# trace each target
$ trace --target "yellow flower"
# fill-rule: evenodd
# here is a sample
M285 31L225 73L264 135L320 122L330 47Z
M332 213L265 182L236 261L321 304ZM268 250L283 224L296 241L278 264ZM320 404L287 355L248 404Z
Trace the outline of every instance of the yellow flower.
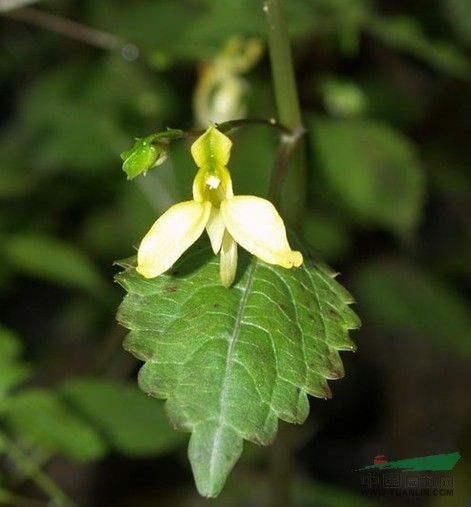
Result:
M235 278L237 263L237 243L251 253L265 262L289 268L302 265L303 259L301 252L291 250L287 240L285 227L283 221L272 204L267 200L253 196L234 196L230 174L227 168L232 144L229 138L212 126L192 144L191 151L194 161L199 168L193 183L193 200L179 203L171 207L157 220L141 242L138 252L138 260L137 271L146 278L156 277L168 270L189 247L197 240L206 228L214 254L221 253L220 266L221 283L228 288Z

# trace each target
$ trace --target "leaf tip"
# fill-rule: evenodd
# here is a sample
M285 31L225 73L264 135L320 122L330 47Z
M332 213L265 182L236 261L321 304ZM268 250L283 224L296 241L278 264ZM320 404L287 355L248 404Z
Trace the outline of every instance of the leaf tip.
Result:
M188 456L191 463L197 489L200 495L207 498L214 498L218 496L223 488L226 480L230 472L241 455L243 448L243 440L234 429L217 421L210 421L195 429L190 439L188 450Z
M325 401L332 399L333 395L332 391L328 385L327 384L324 391L324 395L323 397Z

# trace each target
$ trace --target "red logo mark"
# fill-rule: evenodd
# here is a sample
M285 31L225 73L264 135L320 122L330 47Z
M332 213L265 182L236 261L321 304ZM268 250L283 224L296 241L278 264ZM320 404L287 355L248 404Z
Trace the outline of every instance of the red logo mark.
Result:
M384 455L378 455L374 457L373 464L376 465L380 464L384 464L388 463L388 462Z

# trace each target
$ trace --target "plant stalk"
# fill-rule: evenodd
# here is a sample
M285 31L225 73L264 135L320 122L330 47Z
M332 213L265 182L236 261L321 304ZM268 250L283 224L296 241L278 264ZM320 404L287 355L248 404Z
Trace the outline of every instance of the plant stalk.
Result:
M290 227L299 232L302 228L306 204L306 160L305 147L301 138L304 132L294 71L286 15L285 0L265 0L263 7L267 19L268 29L268 40L274 90L279 122L290 129L291 135L282 135L282 139L270 186L270 198L280 205L284 217Z
M282 134L281 141L270 185L270 198L281 208L282 214L289 227L299 233L302 229L306 203L306 160L305 147L302 138L304 130L295 77L284 0L265 0L263 6L268 26L268 41L275 97L279 123L289 128L290 134ZM290 507L293 502L293 457L296 428L280 423L277 438L270 452L270 473L272 496L271 503L272 507Z

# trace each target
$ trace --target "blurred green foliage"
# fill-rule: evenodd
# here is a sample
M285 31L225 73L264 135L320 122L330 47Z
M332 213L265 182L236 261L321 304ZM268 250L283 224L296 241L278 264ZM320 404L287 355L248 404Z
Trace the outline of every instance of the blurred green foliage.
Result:
M114 327L114 313L122 292L112 281L114 260L129 256L159 212L178 199L189 197L194 170L185 140L173 141L166 164L127 183L118 155L132 145L132 140L169 127L193 129L193 92L205 69L231 36L267 36L261 3L253 0L114 0L45 0L31 7L34 11L0 12L0 90L2 105L0 149L0 442L5 462L10 464L7 446L13 443L44 468L54 455L82 461L102 459L111 452L130 457L164 454L179 448L182 436L168 430L160 402L147 399L134 388L135 365L119 350L123 334ZM471 9L469 0L444 0L440 2L344 0L295 0L287 2L300 94L309 140L309 208L304 227L306 239L343 273L356 298L364 329L357 336L359 362L371 363L377 346L388 348L391 337L441 355L450 372L470 353L470 303L465 297L471 277L471 226L469 119L471 112ZM278 137L265 127L251 126L234 134L233 176L236 192L266 195ZM267 55L247 74L245 99L249 117L275 117ZM37 22L39 11L107 32L109 49L75 39L77 30L62 23L63 32ZM341 493L324 487L318 504L304 490L302 505L353 505L358 493ZM470 420L470 413L462 411L447 436L453 451L461 445L457 436ZM365 397L361 371L350 360L352 390L356 399ZM9 465L0 475L2 489L15 488L22 473ZM375 365L385 385L394 359L384 354ZM327 478L344 487L351 486L349 462L342 474ZM391 413L399 410L397 399L383 392L383 402ZM357 450L355 464L371 454L371 440L366 439L364 451ZM359 411L339 416L361 426L364 422ZM459 382L449 378L446 391L460 393ZM223 505L235 505L230 487ZM339 424L327 415L325 423Z

